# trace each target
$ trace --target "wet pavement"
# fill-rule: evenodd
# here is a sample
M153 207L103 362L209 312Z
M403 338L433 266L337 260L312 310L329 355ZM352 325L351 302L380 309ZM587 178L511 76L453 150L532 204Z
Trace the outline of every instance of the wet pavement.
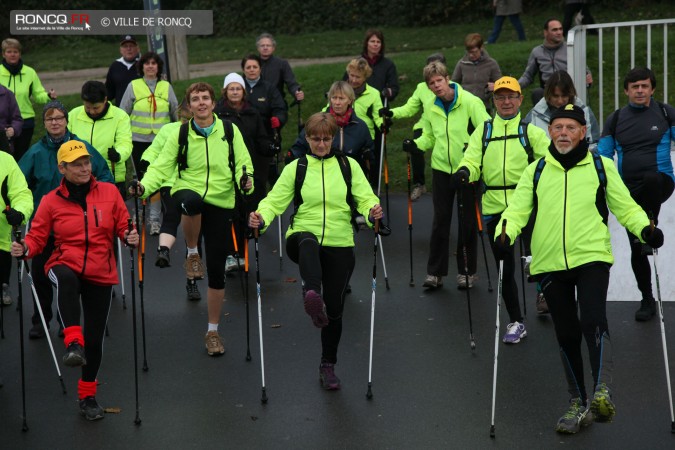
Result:
M5 385L0 391L0 447L7 449L234 448L548 448L567 445L576 448L674 448L659 322L637 323L632 318L638 302L609 302L608 313L615 365L613 391L618 414L612 424L597 423L573 436L559 436L552 429L567 405L567 393L550 316L536 317L534 285L527 285L527 338L514 347L500 343L496 404L496 439L490 438L497 274L493 263L489 266L494 292L488 292L484 258L479 255L479 282L470 292L475 351L470 348L466 292L456 290L454 257L444 287L434 291L423 290L431 212L430 194L414 204L413 257L415 287L410 287L409 239L404 195L391 197L393 234L383 240L389 289L385 288L383 264L378 254L371 401L367 399L374 238L370 231L357 234L357 265L346 302L343 334L335 373L342 379L341 391L323 392L318 381L320 334L302 308L298 268L284 255L280 262L276 226L259 240L266 404L261 404L261 369L253 243L250 247L249 300L251 361L247 361L246 305L239 277L228 278L220 331L228 353L215 359L206 355L203 338L206 328L206 281L198 282L205 300L193 303L186 300L181 244L172 249L172 268L154 268L157 237L148 237L143 298L148 372L141 370L144 361L140 322L140 294L137 289L140 426L135 425L134 352L128 251L124 251L123 264L127 310L122 307L120 286L111 309L97 398L103 407L121 409L92 424L80 417L76 402L77 370L59 365L69 393L63 395L46 340L27 340L32 307L27 300L24 316L27 432L22 432L22 417L18 313L14 305L4 309L5 339L0 340L0 373ZM664 306L670 354L675 356L675 306L671 301ZM56 357L61 360L63 345L55 339ZM502 307L501 335L506 329L507 314ZM12 273L12 290L16 293L16 272ZM663 266L661 276L667 279L668 268ZM25 301L30 292L24 282Z

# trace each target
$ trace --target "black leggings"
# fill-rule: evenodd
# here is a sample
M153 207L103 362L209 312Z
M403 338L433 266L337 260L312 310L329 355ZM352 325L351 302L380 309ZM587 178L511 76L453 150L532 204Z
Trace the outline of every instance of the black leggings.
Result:
M582 336L585 338L589 354L594 386L601 382L610 384L613 365L610 339L606 315L606 301L610 269L607 263L592 263L569 270L549 273L541 276L542 287L555 328L556 335L560 348L560 353L571 398L580 398L585 401L587 397L585 383L581 347Z
M427 266L427 275L444 276L448 274L450 240L450 229L456 192L462 195L460 212L462 216L460 221L457 245L457 261L458 273L464 274L464 246L466 246L468 273L476 274L477 258L477 227L475 207L474 186L469 184L458 191L452 181L452 175L445 172L434 169L432 178L433 188L432 196L434 209L430 243L430 251Z
M205 203L200 195L193 191L187 190L178 190L173 196L183 215L192 216L201 214L201 233L203 237L206 260L206 268L209 288L221 290L225 288L224 271L226 258L228 254L228 250L232 248L231 239L231 230L233 213L232 209L225 209Z
M511 323L517 321L523 323L523 318L519 303L517 283L515 277L516 266L515 259L515 245L511 247L511 252L504 260L502 279L502 295L509 317ZM501 213L497 215L488 216L486 224L489 242L493 252L497 267L499 267L499 259L495 253L495 241L494 241L497 225L501 217Z
M53 298L52 283L45 272L45 265L51 256L54 249L54 236L50 235L42 252L32 259L31 272L34 284L45 319L48 328L53 315L53 307L52 309ZM34 310L31 320L34 325L41 323L39 312L35 302L33 306Z
M670 177L662 173L649 173L644 176L643 181L639 188L632 190L631 195L636 202L654 219L656 224L658 224L658 218L661 206L673 193L674 183ZM639 289L642 295L643 299L653 299L650 265L647 256L642 254L642 245L637 237L627 230L631 252L631 264L636 280Z
M412 180L413 184L425 185L425 152L420 150L416 150L411 152L410 156L411 160ZM422 134L422 128L413 130L413 139L419 138Z
M10 280L11 269L12 261L11 253L7 251L0 250L0 283L9 284Z
M177 230L181 220L181 213L178 204L171 195L171 187L161 187L159 191L161 200L162 212L162 222L160 230L160 233L166 233L176 238Z
M313 290L321 294L326 307L329 324L321 330L322 352L322 361L335 364L337 360L337 353L342 331L342 320L346 290L348 284L355 265L354 247L330 247L320 246L316 237L312 233L300 232L287 237L287 253L290 259L299 265L301 279L304 281L304 290Z
M111 303L112 286L95 285L78 277L74 271L63 265L52 266L49 272L49 278L56 287L58 310L66 328L80 325L80 301L83 318L83 332L85 343L85 352L87 364L82 367L82 380L86 382L95 382L102 358L104 335Z

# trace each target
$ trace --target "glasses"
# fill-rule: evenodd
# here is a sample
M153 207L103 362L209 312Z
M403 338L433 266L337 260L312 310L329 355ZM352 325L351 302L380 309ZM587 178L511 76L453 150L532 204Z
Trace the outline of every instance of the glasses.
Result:
M328 144L332 143L333 139L332 137L326 137L322 138L316 137L309 137L308 139L315 144L323 143L324 144Z
M575 133L579 131L581 127L570 125L556 125L551 127L553 131L557 133L562 133L563 129L570 133Z
M51 123L62 122L64 119L65 121L65 116L62 116L58 117L46 118L45 117L44 122L53 122Z
M510 94L508 95L494 95L494 100L497 101L502 102L507 100L514 101L515 101L521 98L520 94Z

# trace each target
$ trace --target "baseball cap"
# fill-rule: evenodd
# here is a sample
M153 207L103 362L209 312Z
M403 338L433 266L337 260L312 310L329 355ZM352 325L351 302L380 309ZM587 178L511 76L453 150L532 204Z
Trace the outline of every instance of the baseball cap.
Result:
M137 42L135 38L131 35L126 35L122 37L120 44L120 46L123 45L128 42L131 42L137 45Z
M62 144L59 149L57 155L58 164L64 163L68 163L72 162L81 157L86 156L90 156L84 143L76 140L71 140Z
M500 89L507 89L517 93L522 94L521 88L518 82L515 78L508 76L503 76L496 81L494 85L494 93Z

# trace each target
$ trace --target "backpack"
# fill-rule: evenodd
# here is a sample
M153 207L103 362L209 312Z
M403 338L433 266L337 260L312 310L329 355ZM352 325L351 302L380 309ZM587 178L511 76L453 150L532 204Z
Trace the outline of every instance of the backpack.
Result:
M492 138L493 119L485 120L482 141L481 169L482 168L484 155L490 142L511 139L519 139L521 145L525 151L528 157L528 164L531 164L534 160L534 155L532 146L531 146L527 132L529 124L524 122L521 120L518 126L518 134L512 135L508 135ZM496 186L494 187L485 185L485 190L502 190L515 189L516 185L502 186Z
M333 150L342 174L344 180L347 187L346 199L351 211L351 222L353 227L358 231L358 226L356 225L355 218L358 214L351 191L352 183L352 177L351 168L348 157L342 152ZM297 159L297 163L293 203L294 209L290 219L290 225L293 226L294 218L303 202L301 191L307 171L307 156L303 155Z
M188 144L188 137L190 122L189 121L181 125L178 140L179 148L177 158L178 175L181 179L181 171L188 168L187 160ZM232 122L226 119L220 119L223 123L225 131L224 135L222 139L228 143L229 155L229 164L234 181L235 172L233 138L234 134ZM235 186L238 186L235 181Z
M597 200L606 198L606 194L607 178L604 166L600 155L595 152L591 152L593 159L593 163L600 183L597 195ZM534 209L537 210L538 200L536 191L541 174L546 164L545 158L541 157L538 161L533 177L533 199ZM603 222L607 225L608 215L606 204L599 212L603 218Z

